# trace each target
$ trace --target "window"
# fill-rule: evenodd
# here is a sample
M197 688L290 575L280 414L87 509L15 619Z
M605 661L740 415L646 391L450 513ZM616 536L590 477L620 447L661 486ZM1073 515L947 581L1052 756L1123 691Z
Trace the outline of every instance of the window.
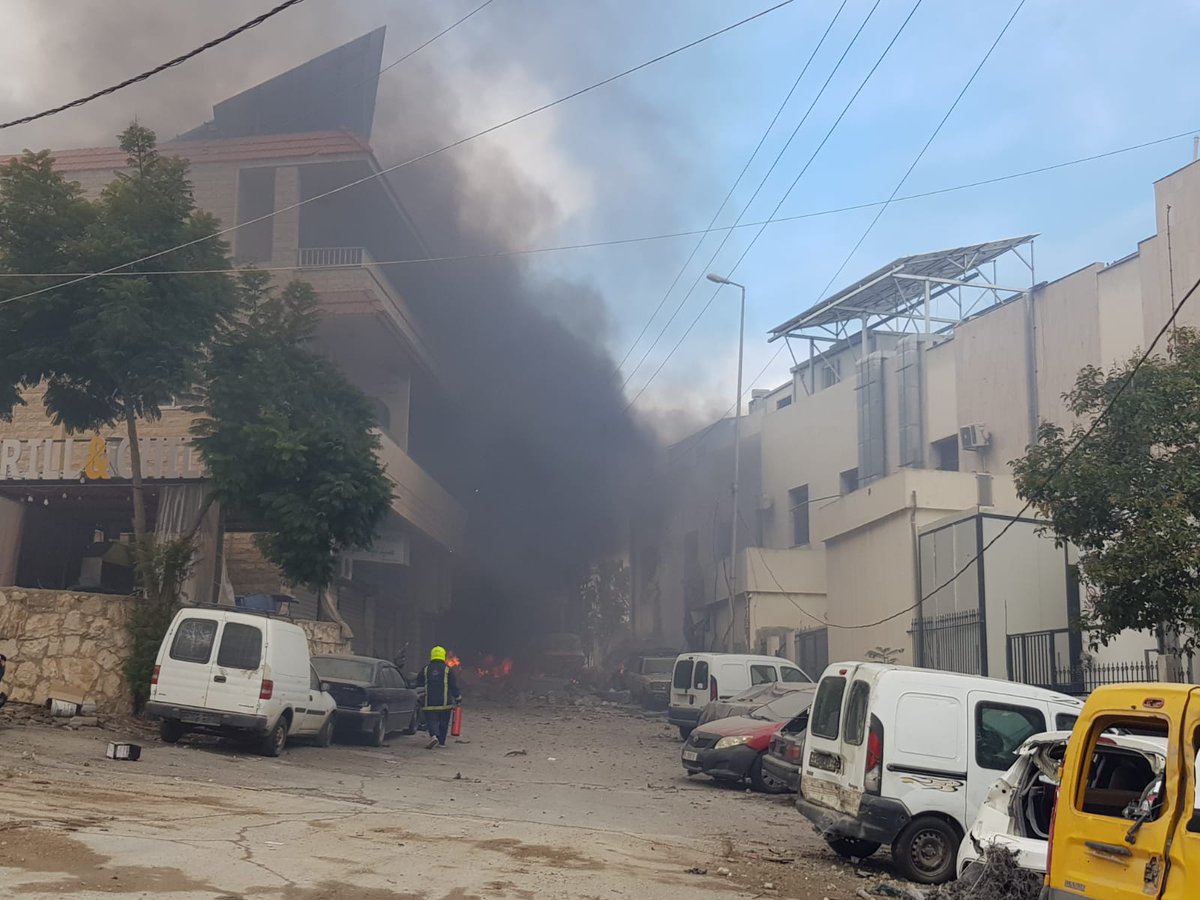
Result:
M793 397L789 395L779 399L776 403L776 408L777 410L785 408L791 405L793 401Z
M681 660L676 663L674 671L673 684L674 689L682 691L686 691L690 689L693 669L693 662L690 660Z
M275 170L272 166L239 169L237 211L238 223L240 227L235 240L237 260L241 262L253 262L270 261L273 249L273 218L260 218L272 214L275 206Z
M778 680L776 670L773 665L757 664L750 667L751 677L751 685L754 686L762 684L773 683Z
M254 671L258 669L261 662L262 641L263 637L261 629L257 626L233 622L227 622L222 633L220 646L217 659L217 666Z
M792 489L788 491L793 534L793 546L804 546L810 544L809 511L809 488L807 484Z
M1192 833L1200 833L1200 729L1198 729L1193 738L1193 746L1196 751L1192 773L1194 783L1193 804L1193 811L1187 826L1187 832Z
M1014 753L1026 739L1035 734L1045 731L1045 718L1041 711L1031 708L982 702L976 706L975 719L976 724L975 747L976 762L981 767L1001 771L1009 769L1015 760Z
M197 663L209 663L217 628L217 621L207 619L185 619L180 623L171 646L170 657L176 660Z
M946 471L960 471L959 454L959 439L958 434L932 442L931 447L934 466L937 470Z
M402 678L399 672L395 669L389 666L382 667L382 684L384 688L395 689L402 688L405 686Z
M704 691L709 689L709 666L707 662L703 661L699 661L695 665L693 677L693 685L695 690Z
M812 679L801 669L789 666L781 666L781 680L785 683L812 683Z
M321 692L321 681L315 669L310 664L310 690L316 692Z
M868 683L857 679L852 685L846 707L844 722L844 738L845 742L854 746L861 746L866 730L870 690Z
M810 721L810 733L820 738L833 739L838 738L842 701L846 684L846 678L838 676L831 676L822 680L818 689Z
M859 475L857 467L840 473L840 493L844 495L852 493L858 489L859 485Z
M1147 822L1156 820L1163 811L1163 793L1162 775L1155 770L1161 765L1161 760L1153 762L1142 753L1126 751L1118 747L1097 747L1103 732L1107 730L1131 731L1138 736L1168 737L1169 727L1165 720L1139 715L1135 720L1107 717L1095 721L1088 736L1088 746L1094 748L1081 787L1075 798L1077 808L1086 813L1128 820L1140 819Z
M1074 726L1078 719L1078 715L1074 714L1058 713L1055 718L1055 728L1059 731L1069 731L1073 730Z
M834 360L824 360L821 365L821 382L822 388L828 388L840 382L840 360Z

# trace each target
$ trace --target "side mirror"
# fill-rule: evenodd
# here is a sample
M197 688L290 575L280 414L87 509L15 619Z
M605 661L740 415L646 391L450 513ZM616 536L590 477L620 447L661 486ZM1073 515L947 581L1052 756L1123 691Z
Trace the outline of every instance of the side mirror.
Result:
M329 692L332 686L327 682L321 682L320 686L321 692Z

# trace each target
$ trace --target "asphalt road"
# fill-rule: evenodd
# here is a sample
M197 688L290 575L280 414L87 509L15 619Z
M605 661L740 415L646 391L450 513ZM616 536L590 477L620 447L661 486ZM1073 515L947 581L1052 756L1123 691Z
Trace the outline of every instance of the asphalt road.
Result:
M836 860L785 798L769 798L685 777L678 763L679 741L663 719L617 708L533 703L466 708L462 742L429 752L420 737L393 735L385 748L290 746L279 759L263 758L205 737L166 746L132 722L75 730L14 720L12 708L0 712L0 897L99 897L240 898L468 900L472 898L723 898L738 897L851 898L867 881ZM132 739L144 747L138 762L112 762L103 756L108 740Z

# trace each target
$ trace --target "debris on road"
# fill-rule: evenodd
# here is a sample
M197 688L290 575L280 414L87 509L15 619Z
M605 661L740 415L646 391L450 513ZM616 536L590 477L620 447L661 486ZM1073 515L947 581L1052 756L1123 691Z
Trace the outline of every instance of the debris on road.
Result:
M694 866L686 870L686 874L699 875L707 875L709 869L697 866Z
M966 877L955 882L935 888L924 895L925 900L1015 900L1037 900L1043 886L1043 874L1019 867L1015 854L1007 848L997 845L990 845L985 852L984 863L977 876L973 878L969 869Z
M141 751L140 745L122 742L110 742L107 748L106 757L115 760L119 760L136 761L140 759Z
M518 750L511 750L505 753L505 757L510 757L527 756L529 751L523 749Z

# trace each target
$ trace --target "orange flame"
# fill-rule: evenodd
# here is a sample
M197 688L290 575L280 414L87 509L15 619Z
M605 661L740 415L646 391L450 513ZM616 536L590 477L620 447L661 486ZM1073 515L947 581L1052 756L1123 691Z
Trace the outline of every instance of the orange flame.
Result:
M461 662L457 655L451 653L447 655L446 663L448 667L455 668L460 666Z
M486 655L476 668L476 674L481 678L487 678L500 679L508 677L511 673L513 668L513 661L508 658L498 661L491 655Z

